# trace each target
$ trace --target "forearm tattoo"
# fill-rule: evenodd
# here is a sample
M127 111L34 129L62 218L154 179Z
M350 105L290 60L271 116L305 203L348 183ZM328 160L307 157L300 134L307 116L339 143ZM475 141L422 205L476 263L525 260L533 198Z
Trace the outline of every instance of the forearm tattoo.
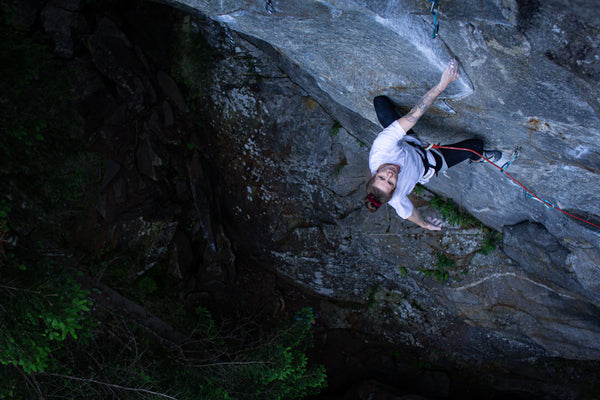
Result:
M412 123L416 123L416 122L427 110L433 103L438 96L434 87L428 91L410 111L405 117L409 121Z

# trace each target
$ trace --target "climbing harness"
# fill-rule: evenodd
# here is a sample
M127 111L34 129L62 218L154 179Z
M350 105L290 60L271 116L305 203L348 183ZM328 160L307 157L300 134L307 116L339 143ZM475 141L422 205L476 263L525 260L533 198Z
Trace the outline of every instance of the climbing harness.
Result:
M520 146L513 153L513 159L501 167L474 150L470 149L446 146L442 146L438 144L431 144L426 147L426 150L435 149L444 149L453 150L468 151L480 157L498 169L526 191L526 196L540 202L549 209L555 209L571 217L588 224L600 229L600 225L593 223L557 207L548 201L542 199L505 171L518 156L520 151Z
M438 6L439 0L430 0L432 4L431 7L430 11L433 15L433 27L432 38L436 38L439 30L438 13Z

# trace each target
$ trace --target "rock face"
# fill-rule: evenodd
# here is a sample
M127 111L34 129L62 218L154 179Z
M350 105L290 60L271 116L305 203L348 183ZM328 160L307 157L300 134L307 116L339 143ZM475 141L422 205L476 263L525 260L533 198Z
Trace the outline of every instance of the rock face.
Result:
M430 207L431 192L451 198L488 226L504 233L501 249L483 251L490 229L478 224L455 225L448 223L441 232L429 232L399 218L389 207L370 215L362 205L369 146L379 129L371 104L373 95L388 94L402 108L410 107L438 78L450 54L460 59L462 75L416 126L419 136L434 143L478 136L509 154L514 146L524 146L520 157L508 171L560 208L594 221L600 213L598 200L599 102L598 10L560 2L513 1L440 3L440 37L431 40L431 15L420 1L168 1L172 4L206 14L171 21L197 43L207 41L212 50L195 55L192 45L178 79L187 83L186 98L158 49L166 50L172 28L138 27L128 39L119 23L107 17L87 26L78 14L78 0L59 7L52 1L41 8L42 25L54 36L57 54L67 58L82 52L78 36L84 36L88 55L71 59L81 79L80 97L92 147L107 157L101 200L97 205L99 233L125 246L141 248L147 255L137 274L167 259L172 274L206 295L226 303L222 288L235 277L240 260L262 264L322 299L315 304L321 323L332 329L350 329L382 338L396 346L411 346L463 365L533 363L539 357L600 360L600 235L598 230L524 197L521 189L488 165L460 165L438 177L411 198L424 215L439 215L452 206ZM551 382L545 390L564 399L575 397ZM189 103L196 95L203 99L202 119L193 121L198 112ZM148 11L141 20L165 22L161 12Z
M451 198L490 227L506 231L504 247L508 257L473 257L466 278L447 287L432 286L418 278L418 269L435 263L431 249L449 249L452 243L468 243L476 233L458 232L449 227L442 234L426 234L385 210L374 217L361 210L368 147L379 130L371 103L373 96L386 93L402 108L410 107L438 78L451 55L461 62L461 76L416 126L417 134L431 142L446 142L478 136L490 147L503 149L506 162L515 146L523 146L521 156L507 171L556 207L593 222L600 220L599 179L600 44L598 40L600 13L583 3L510 1L439 3L440 35L432 40L431 15L426 4L410 1L219 1L175 0L168 3L194 8L238 33L276 60L281 69L327 111L272 94L268 103L256 105L237 89L223 106L229 118L224 123L239 126L234 142L241 156L252 157L256 182L247 186L247 201L265 203L266 212L248 213L240 203L234 216L261 232L255 237L270 238L274 246L246 244L247 251L269 258L283 274L325 296L347 300L365 299L370 291L384 285L421 305L431 315L452 315L476 326L488 328L512 339L535 343L551 354L574 358L600 358L597 282L600 278L600 230L524 196L524 191L491 166L459 166L432 180L426 188ZM267 123L258 129L239 120L240 112ZM337 135L328 134L330 117L342 123ZM441 332L437 319L431 329ZM270 110L272 102L283 109ZM279 92L286 86L277 82Z

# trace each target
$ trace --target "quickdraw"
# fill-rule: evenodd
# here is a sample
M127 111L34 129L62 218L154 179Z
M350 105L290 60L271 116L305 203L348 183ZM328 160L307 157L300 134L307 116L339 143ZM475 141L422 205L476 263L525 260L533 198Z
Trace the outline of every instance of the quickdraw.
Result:
M519 157L521 149L522 149L521 146L518 146L513 152L510 160L502 165L501 170L503 172L510 167L511 164Z
M432 38L436 38L438 34L439 29L438 14L438 10L439 0L430 0L432 4L431 7L430 11L433 15L433 27Z
M497 168L522 188L526 191L526 196L542 203L548 208L557 210L571 217L588 224L600 229L600 225L593 223L557 207L548 201L542 199L505 171L516 157L507 164L501 167L474 150L470 149L446 146L442 146L438 144L431 144L425 149L443 149L467 151L473 153ZM520 151L520 146L513 153L513 157L516 153L517 158Z
M275 9L272 3L272 0L266 0L265 3L265 8L268 13L271 14L275 13Z
M543 200L530 194L531 193L526 192L525 195L527 197L534 200L541 202L546 208L550 209L554 209L555 207L553 204L546 200Z

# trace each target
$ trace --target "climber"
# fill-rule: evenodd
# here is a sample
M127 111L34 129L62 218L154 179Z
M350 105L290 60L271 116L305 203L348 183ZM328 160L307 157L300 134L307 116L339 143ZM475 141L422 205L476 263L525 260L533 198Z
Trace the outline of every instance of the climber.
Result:
M428 91L406 115L400 117L391 101L386 96L377 96L374 100L374 106L379 121L384 128L374 141L369 154L369 166L372 176L366 184L367 193L365 205L369 211L376 212L384 203L389 203L396 211L399 216L429 230L441 230L441 220L434 218L424 219L410 201L408 195L417 183L426 184L434 174L451 167L467 159L476 163L484 162L482 158L466 150L433 149L429 150L425 149L426 145L413 134L406 134L410 130L448 85L459 78L458 63L454 58L448 64L438 84ZM474 150L492 162L498 160L503 156L499 150L483 150L483 141L474 138L462 141L448 146Z

